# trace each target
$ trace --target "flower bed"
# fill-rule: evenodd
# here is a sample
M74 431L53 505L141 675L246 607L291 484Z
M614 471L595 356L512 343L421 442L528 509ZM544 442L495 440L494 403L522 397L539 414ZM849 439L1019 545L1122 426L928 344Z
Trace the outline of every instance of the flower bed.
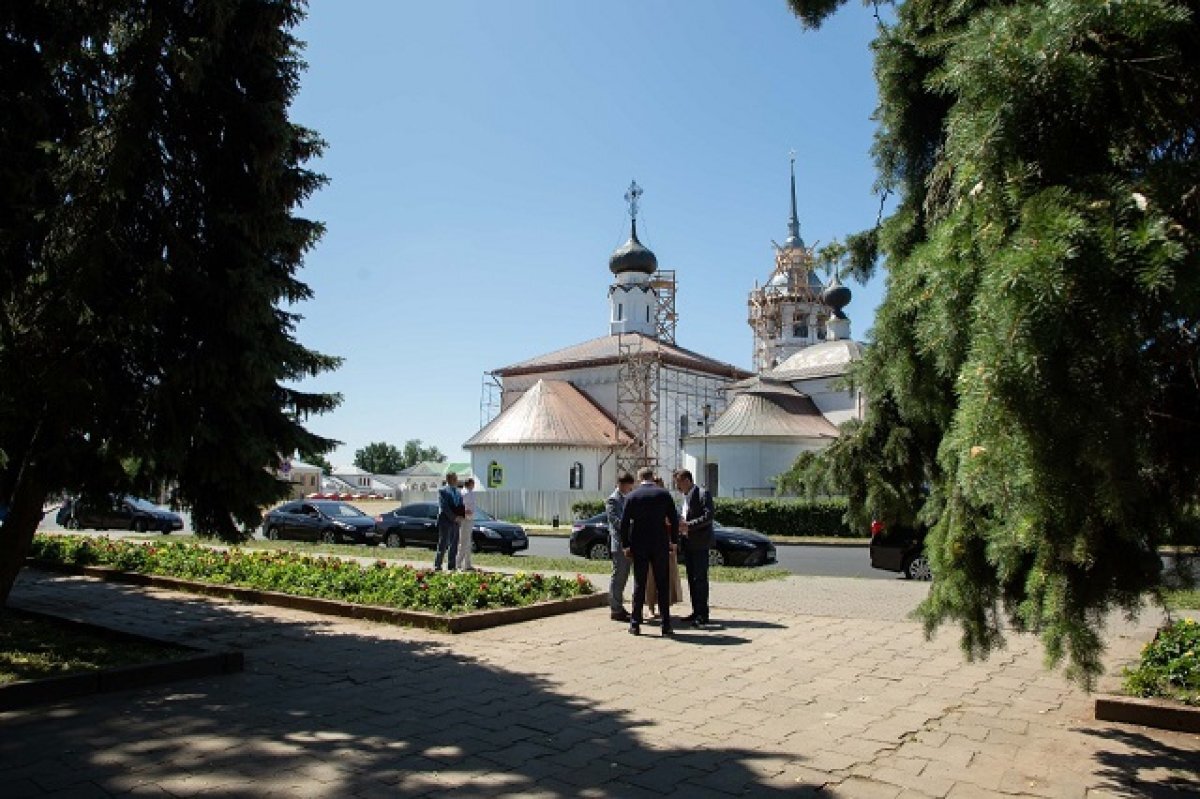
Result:
M1154 640L1144 646L1139 664L1134 668L1125 670L1125 689L1131 695L1141 697L1165 697L1193 706L1200 706L1200 624L1186 617L1158 630Z
M564 599L593 594L595 589L587 578L479 572L436 572L378 561L365 567L354 561L277 551L219 550L187 543L117 541L105 538L69 535L37 535L30 556L45 562L77 566L101 565L136 573L162 576L361 604L446 614L465 613L478 610L522 607L546 600Z

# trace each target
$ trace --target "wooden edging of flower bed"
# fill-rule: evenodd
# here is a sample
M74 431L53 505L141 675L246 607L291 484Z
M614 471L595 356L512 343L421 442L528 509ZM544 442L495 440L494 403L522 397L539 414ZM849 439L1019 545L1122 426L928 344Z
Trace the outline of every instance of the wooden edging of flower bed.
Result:
M11 608L20 614L41 618L59 625L76 628L116 640L146 643L188 650L194 654L158 661L34 680L25 680L0 685L0 712L57 702L86 695L139 688L178 680L238 673L244 670L244 654L239 651L208 651L184 644L162 640L53 615L20 608Z
M1099 695L1095 701L1095 716L1097 720L1134 724L1161 729L1185 732L1200 733L1200 708L1186 705L1168 700L1148 698L1140 698L1116 695Z
M92 577L108 581L148 586L328 615L405 625L454 633L468 632L593 608L607 607L608 595L604 592L556 600L549 600L525 606L474 611L469 613L451 615L362 604L219 584L208 583L125 571L103 566L80 566L31 559L27 565L42 570Z

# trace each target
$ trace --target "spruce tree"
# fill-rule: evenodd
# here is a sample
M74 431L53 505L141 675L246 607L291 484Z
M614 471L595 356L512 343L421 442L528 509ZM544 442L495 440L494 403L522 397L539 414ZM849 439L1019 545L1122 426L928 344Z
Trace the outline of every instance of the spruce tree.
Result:
M887 271L887 290L858 379L871 400L866 417L830 454L851 491L852 517L863 529L870 518L930 525L927 547L936 577L921 613L929 629L952 619L961 625L966 654L981 657L1003 642L1002 626L1040 633L1051 664L1067 659L1068 673L1089 686L1101 669L1103 619L1114 608L1136 613L1145 595L1160 591L1166 579L1157 550L1164 544L1197 544L1200 482L1200 164L1197 159L1200 94L1200 4L1186 0L960 2L911 0L897 4L874 44L880 99L875 153L881 190L896 194L897 208L862 241L875 241ZM816 26L842 3L838 0L789 0L805 25ZM876 248L861 246L855 272L870 275Z
M0 532L0 602L7 597L48 493L66 490L97 493L171 484L200 531L236 541L259 519L261 507L287 491L265 468L294 451L326 451L335 443L308 433L303 420L337 405L338 396L297 391L292 383L336 366L337 360L311 351L296 342L293 305L311 296L296 275L305 253L320 236L321 226L293 213L324 180L303 165L321 151L318 136L289 122L286 111L299 85L299 44L288 32L300 19L304 4L290 0L216 0L200 4L176 0L105 0L80 7L59 0L3 6L0 136L5 213L0 219L0 372L0 500L9 510Z

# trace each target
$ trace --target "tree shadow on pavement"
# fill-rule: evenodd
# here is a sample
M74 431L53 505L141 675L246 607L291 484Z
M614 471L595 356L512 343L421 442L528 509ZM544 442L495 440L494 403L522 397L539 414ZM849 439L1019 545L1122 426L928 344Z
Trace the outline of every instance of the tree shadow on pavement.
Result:
M663 740L683 726L657 728L619 708L622 698L635 707L653 707L655 697L630 697L627 674L614 659L609 684L588 686L590 696L574 695L540 674L516 673L455 650L455 639L418 631L335 622L294 612L284 617L260 608L167 594L83 579L23 575L12 595L14 604L184 643L239 648L246 653L246 672L88 697L47 708L0 713L0 781L10 797L70 791L71 795L249 796L338 797L450 795L457 797L530 796L652 796L803 795L820 792L820 785L799 780L814 775L796 754L722 746L722 737Z
M1194 748L1179 748L1145 733L1113 726L1099 729L1080 729L1081 733L1118 744L1112 750L1098 752L1096 757L1101 767L1097 773L1113 785L1146 797L1165 797L1200 796L1200 764ZM1163 733L1167 736L1176 735L1183 736L1187 733Z

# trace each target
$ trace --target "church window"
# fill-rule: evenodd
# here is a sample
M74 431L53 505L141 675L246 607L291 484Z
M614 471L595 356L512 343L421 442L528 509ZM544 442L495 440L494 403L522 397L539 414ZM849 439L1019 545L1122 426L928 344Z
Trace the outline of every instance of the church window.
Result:
M504 482L504 469L497 461L491 461L488 467L487 474L487 484L489 488L497 488L502 486Z
M793 329L793 336L802 339L807 339L809 334L808 330L808 326L806 322L799 322L794 324Z
M571 489L582 489L584 479L583 466L580 462L575 462L570 469L569 480L569 485Z
M619 303L617 305L616 321L621 321L624 319L623 312L623 304Z
M650 310L648 306L645 310L646 310L646 320L644 321L649 322L650 320Z

